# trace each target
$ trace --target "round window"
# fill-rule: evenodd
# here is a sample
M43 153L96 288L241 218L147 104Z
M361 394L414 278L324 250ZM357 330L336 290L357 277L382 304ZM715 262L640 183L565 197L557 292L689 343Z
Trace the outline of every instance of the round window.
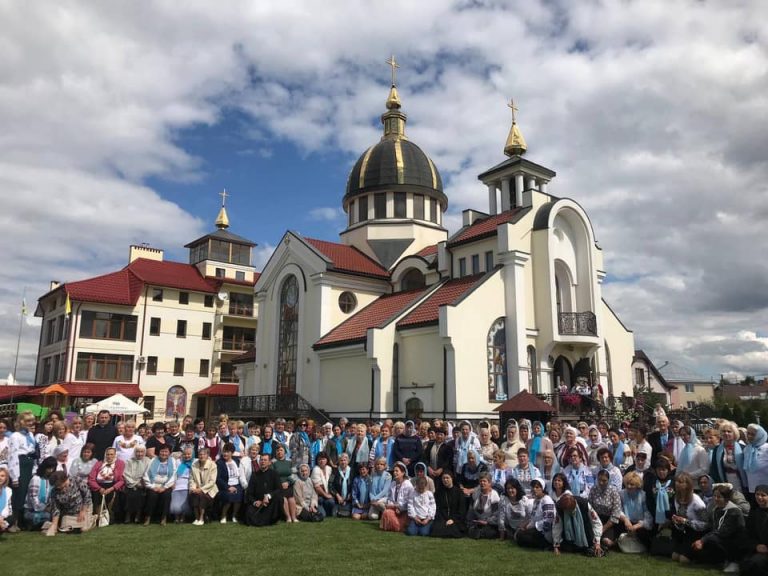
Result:
M340 310L344 313L350 313L356 308L357 304L357 300L355 296L352 292L346 291L339 296L338 302Z

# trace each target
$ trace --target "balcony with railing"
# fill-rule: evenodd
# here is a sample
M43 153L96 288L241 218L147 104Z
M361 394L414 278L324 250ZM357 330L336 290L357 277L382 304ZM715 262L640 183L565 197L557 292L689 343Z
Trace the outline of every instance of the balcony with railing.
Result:
M228 315L231 315L245 317L253 317L254 313L254 306L251 304L246 304L234 302L230 301L228 308Z
M558 315L558 331L560 335L597 337L597 331L596 316L592 311L586 312L560 312Z

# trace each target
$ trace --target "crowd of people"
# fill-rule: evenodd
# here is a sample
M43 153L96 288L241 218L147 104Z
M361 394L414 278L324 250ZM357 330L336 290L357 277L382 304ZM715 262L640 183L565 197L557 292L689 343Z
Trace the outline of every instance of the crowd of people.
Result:
M765 576L768 570L768 432L757 423L742 429L723 419L698 434L693 427L659 414L652 430L642 423L624 422L613 428L606 422L569 424L509 420L502 431L496 424L461 422L362 422L315 423L302 418L293 423L281 419L262 425L221 417L213 424L186 416L182 422L157 422L150 426L127 420L116 423L108 411L66 421L55 411L41 422L30 412L21 413L13 426L0 421L0 533L35 529L52 536L60 532L78 533L108 523L243 523L249 526L321 521L330 516L378 522L381 529L416 536L510 540L521 547L603 556L610 550L666 556L679 563L721 564L726 572Z

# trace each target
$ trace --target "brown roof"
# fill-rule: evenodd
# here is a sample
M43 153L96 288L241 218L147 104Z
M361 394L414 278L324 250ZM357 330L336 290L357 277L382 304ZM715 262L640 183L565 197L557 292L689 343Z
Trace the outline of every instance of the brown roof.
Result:
M251 362L255 361L256 353L255 348L251 348L239 356L234 358L231 362L233 364L239 364Z
M494 411L501 412L550 412L554 413L555 409L548 403L531 394L527 390L523 390L494 409Z
M505 223L512 222L516 222L526 213L531 209L528 207L520 207L478 220L471 225L460 229L448 242L448 246L454 246L496 235L498 226Z
M384 326L416 302L426 293L428 289L420 289L382 296L333 329L314 344L315 349L362 342L366 340L368 329Z
M222 384L221 383L212 385L201 390L196 393L197 396L220 397L230 397L237 396L239 385L237 384Z
M437 323L439 319L439 310L441 306L448 305L455 303L482 281L484 275L481 274L448 280L406 316L397 323L397 328L412 328Z
M425 258L431 256L436 255L438 250L438 244L433 244L435 245L430 245L417 252L416 255Z
M336 271L380 278L389 279L390 275L389 271L371 258L356 248L348 245L309 238L302 238L310 245L324 256L331 261L331 268Z

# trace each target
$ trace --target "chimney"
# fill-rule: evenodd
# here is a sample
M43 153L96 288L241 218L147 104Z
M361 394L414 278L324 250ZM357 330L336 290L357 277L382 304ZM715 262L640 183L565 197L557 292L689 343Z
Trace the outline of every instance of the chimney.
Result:
M163 249L151 248L148 244L144 243L140 245L131 245L129 251L129 264L139 258L141 258L158 261L163 261Z
M49 291L52 291L59 287L61 284L59 281L55 280L51 280L50 283L49 287Z
M462 212L462 221L463 226L470 226L478 220L489 217L489 215L480 211L472 209L467 209Z

